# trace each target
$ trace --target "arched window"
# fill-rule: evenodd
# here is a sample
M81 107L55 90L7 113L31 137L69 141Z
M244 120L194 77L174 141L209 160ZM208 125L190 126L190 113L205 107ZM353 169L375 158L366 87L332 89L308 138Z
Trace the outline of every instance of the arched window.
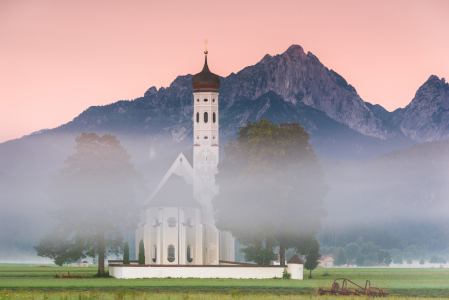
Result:
M196 122L199 123L200 115L199 117L199 112L197 112L196 117Z
M212 102L215 102L215 99L213 99Z
M213 123L216 123L216 114L217 113L213 112Z
M199 102L199 99L197 99L197 102Z
M157 247L158 246L154 245L153 246L152 261L155 263L157 259Z
M204 112L204 123L208 123L208 112Z
M187 260L190 264L193 260L192 246L189 244L187 248Z
M173 246L172 244L168 246L167 251L167 258L168 262L174 262L175 260L175 249L174 244Z

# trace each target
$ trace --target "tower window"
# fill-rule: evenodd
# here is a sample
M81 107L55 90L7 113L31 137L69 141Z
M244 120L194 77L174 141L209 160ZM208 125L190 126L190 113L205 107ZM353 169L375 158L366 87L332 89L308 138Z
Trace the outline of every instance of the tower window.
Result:
M177 222L176 218L172 217L171 217L169 218L168 218L167 222L168 226L172 228L175 227L176 227L177 223Z
M215 99L213 99L212 102L215 102Z
M197 113L196 116L196 122L199 123L200 116L198 111Z
M182 162L182 158L180 158L180 162Z
M199 99L197 99L197 102L199 102Z
M208 102L208 99L204 99L204 102Z
M208 136L204 136L204 139L208 139Z
M157 259L157 246L155 245L153 245L152 261L155 263Z
M197 136L197 139L199 139L199 136Z
M193 246L189 244L187 247L187 260L190 264L193 260L192 247Z
M174 262L175 260L175 248L172 244L168 246L167 251L167 260L170 262Z
M208 123L208 112L204 112L204 123Z
M217 113L213 112L213 123L216 123L216 114Z

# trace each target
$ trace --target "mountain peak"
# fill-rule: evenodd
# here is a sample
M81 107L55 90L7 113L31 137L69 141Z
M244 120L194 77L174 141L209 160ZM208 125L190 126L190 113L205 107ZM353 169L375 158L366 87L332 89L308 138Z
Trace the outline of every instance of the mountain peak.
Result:
M298 55L305 54L303 49L300 45L292 44L285 52L285 53L293 55Z

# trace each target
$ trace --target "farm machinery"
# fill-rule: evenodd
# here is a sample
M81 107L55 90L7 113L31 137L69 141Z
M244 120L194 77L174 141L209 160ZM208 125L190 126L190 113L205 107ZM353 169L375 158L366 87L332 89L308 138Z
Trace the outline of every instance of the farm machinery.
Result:
M338 278L334 280L332 285L332 289L328 289L320 288L317 293L320 295L332 294L330 295L356 295L377 296L386 296L389 294L383 290L376 287L372 286L369 280L366 281L365 288L362 287L350 280L346 278ZM348 283L351 284L348 289ZM341 284L337 283L342 280Z

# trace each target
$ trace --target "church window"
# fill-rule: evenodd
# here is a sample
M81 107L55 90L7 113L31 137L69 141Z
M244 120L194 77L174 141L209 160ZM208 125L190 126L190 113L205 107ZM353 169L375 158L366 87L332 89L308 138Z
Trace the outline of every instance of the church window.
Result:
M216 114L217 113L213 112L213 123L216 123Z
M180 158L180 162L182 162L182 158Z
M175 248L172 244L168 246L167 251L167 260L170 262L174 262L175 260Z
M208 99L204 99L204 102L208 102Z
M167 222L169 227L174 228L172 227L176 227L177 223L177 222L176 218L172 217L171 217L169 218L168 218Z
M213 136L213 139L215 139L215 136Z
M186 222L187 226L189 227L193 227L193 222L191 218L188 218Z
M199 102L199 99L197 99L197 102Z
M215 99L213 99L212 102L215 102Z
M193 260L192 247L190 244L189 244L187 248L187 260L190 264Z
M158 246L154 245L153 246L152 261L155 263L157 259L157 247Z
M208 136L204 136L204 139L208 139Z
M204 123L208 123L208 112L204 112Z
M197 139L199 139L199 136L197 136Z
M196 122L199 123L200 116L198 111L197 113L196 116Z

